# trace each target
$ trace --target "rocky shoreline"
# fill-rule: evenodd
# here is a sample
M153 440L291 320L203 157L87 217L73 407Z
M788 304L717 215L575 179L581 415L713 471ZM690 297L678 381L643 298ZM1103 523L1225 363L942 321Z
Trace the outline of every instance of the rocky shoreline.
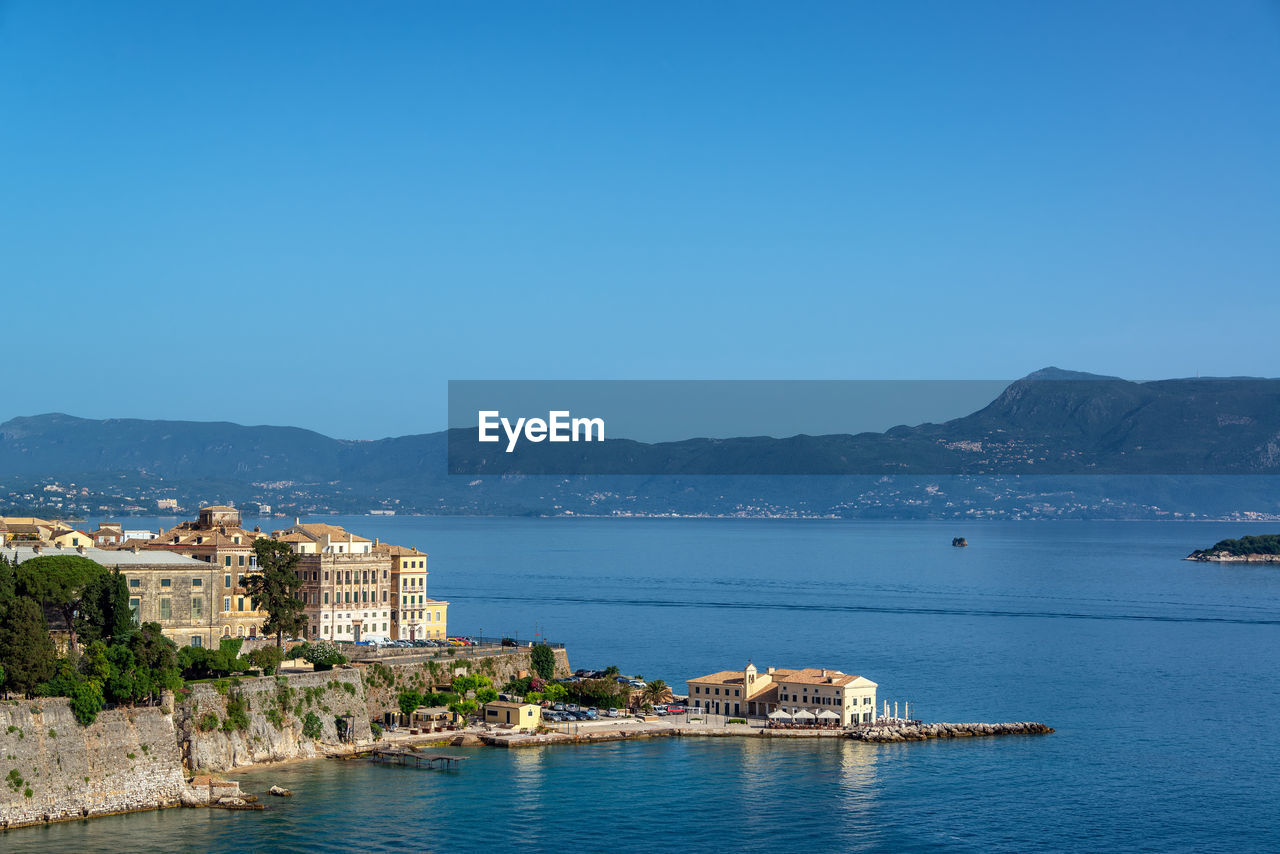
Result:
M933 723L861 728L849 732L848 737L857 741L876 743L919 741L932 739L1008 735L1037 735L1054 733L1053 728L1039 722L1012 722L1008 723Z
M1262 563L1280 563L1280 555L1270 554L1253 554L1239 555L1224 551L1215 552L1197 551L1187 556L1184 560L1202 562L1239 562Z

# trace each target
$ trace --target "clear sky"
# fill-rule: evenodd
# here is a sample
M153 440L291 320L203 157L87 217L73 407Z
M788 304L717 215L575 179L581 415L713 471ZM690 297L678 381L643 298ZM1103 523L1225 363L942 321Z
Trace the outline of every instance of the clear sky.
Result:
M54 410L91 417L158 417L300 425L341 437L370 438L443 428L448 378L1009 378L1048 365L1140 378L1220 374L1280 375L1280 6L1273 2L709 3L0 2L0 253L5 385L0 419Z

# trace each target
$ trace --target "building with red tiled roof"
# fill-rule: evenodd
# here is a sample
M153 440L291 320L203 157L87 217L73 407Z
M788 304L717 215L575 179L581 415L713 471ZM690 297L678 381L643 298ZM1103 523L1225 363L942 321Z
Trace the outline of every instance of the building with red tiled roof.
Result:
M770 667L762 674L749 662L743 671L723 671L688 680L690 704L696 709L728 716L766 716L779 710L794 714L802 710L832 722L837 714L841 724L869 723L874 719L875 699L877 684L864 677L846 674L841 671L815 668L793 669Z

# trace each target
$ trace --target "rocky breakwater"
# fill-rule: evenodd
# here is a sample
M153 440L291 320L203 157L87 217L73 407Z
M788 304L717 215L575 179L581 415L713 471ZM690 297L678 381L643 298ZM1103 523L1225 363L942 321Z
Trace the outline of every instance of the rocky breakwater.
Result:
M1054 729L1044 724L1035 722L1011 722L1007 723L925 723L862 727L849 732L848 737L858 741L877 743L920 741L932 739L1006 735L1036 735L1053 733Z
M1182 560L1200 562L1280 563L1280 554L1236 554L1224 550L1220 551L1195 551Z
M10 701L0 704L0 827L13 827L180 805L189 795L176 742L173 717L161 708L118 709L101 712L92 725L85 727L76 722L65 699L48 698L35 701Z

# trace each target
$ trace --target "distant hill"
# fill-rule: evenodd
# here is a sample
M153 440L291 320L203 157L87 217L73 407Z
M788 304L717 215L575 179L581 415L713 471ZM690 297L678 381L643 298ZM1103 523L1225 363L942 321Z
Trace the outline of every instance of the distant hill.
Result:
M896 427L883 433L774 438L699 439L653 444L610 440L600 447L577 444L521 444L510 454L497 444L477 444L471 431L455 431L450 441L450 471L495 474L908 474L1165 474L1204 475L1280 473L1280 380L1242 378L1170 380L1144 383L1048 368L1013 383L988 406L970 415L940 424Z
M524 476L533 471L590 472L603 458L528 458L474 444L472 431L441 432L369 441L337 440L300 428L132 419L89 420L58 413L18 418L0 424L0 506L70 508L80 513L145 512L159 498L175 498L187 510L203 502L260 502L293 513L382 509L417 513L540 514L682 513L908 517L986 514L1126 518L1178 513L1280 515L1280 497L1268 478L1231 478L1223 475L1280 473L1280 381L1248 378L1172 380L1142 383L1048 368L1013 383L985 408L956 420L854 435L761 437L648 444L610 438L604 463L639 475ZM474 466L483 476L448 475L448 467ZM558 445L564 454L582 454L581 446ZM841 477L789 477L800 474L833 474ZM706 472L737 476L704 478Z

